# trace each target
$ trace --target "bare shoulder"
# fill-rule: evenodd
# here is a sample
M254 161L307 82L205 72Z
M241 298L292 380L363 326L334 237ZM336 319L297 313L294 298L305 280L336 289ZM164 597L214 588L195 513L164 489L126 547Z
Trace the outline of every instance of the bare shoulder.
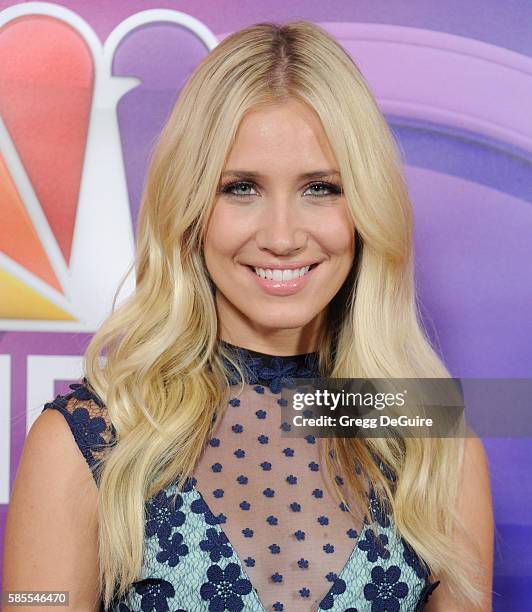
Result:
M97 593L98 561L97 556L97 486L85 459L76 443L65 417L56 410L49 409L41 413L33 424L26 438L11 495L6 524L4 552L4 590L64 590L70 592L70 606L77 609L98 610ZM41 605L36 610L44 610Z
M459 535L454 536L456 540L465 545L468 550L479 556L484 575L482 587L483 601L479 607L473 609L469 604L460 609L452 600L443 582L434 592L425 608L427 612L481 612L490 612L492 608L493 550L494 522L488 460L482 441L477 437L469 437L464 439L464 454L460 486L457 505L459 516L467 533L470 537L474 547L468 542L463 541Z

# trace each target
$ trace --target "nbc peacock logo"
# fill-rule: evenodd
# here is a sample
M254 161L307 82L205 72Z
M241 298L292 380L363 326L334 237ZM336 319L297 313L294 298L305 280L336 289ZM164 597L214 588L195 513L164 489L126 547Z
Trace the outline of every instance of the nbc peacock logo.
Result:
M148 151L180 88L196 63L219 42L203 23L180 11L156 9L139 12L122 21L109 35L103 44L90 26L75 13L60 5L30 1L0 11L0 216L0 329L7 331L43 331L94 332L110 310L115 292L122 281L125 294L134 289L134 279L130 273L134 257L134 226ZM175 52L174 83L168 73L166 58L149 56L163 35L167 37ZM153 62L159 62L160 71L154 70Z

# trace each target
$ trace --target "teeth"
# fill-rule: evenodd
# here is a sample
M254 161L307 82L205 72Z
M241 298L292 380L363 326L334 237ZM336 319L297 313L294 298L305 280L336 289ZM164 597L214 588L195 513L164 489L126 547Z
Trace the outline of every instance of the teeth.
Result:
M277 269L264 269L255 267L254 269L256 274L263 278L275 280L280 281L285 281L292 280L301 276L302 276L308 272L311 266L306 266L298 269L287 269L283 270Z

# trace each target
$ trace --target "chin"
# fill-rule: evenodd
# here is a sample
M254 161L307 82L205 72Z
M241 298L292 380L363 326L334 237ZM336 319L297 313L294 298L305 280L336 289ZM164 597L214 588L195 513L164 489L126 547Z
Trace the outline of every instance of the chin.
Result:
M259 326L265 328L270 328L272 331L284 329L296 329L304 327L311 322L316 315L313 313L306 316L301 311L292 313L288 312L280 312L277 309L277 312L268 313L264 311L259 314L263 315L259 318L257 316L257 311L247 313L248 318Z

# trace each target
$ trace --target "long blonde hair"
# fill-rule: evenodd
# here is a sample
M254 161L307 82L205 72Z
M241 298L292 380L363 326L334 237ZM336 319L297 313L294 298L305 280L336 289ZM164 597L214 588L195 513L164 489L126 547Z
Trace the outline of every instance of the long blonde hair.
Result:
M352 272L328 308L318 348L321 373L330 377L449 378L450 374L426 338L419 316L413 282L412 211L395 142L360 72L345 50L322 28L305 20L283 24L261 23L229 35L198 65L182 90L152 152L138 217L135 293L116 308L93 337L84 357L85 374L94 391L104 400L117 440L102 464L98 496L100 575L100 593L107 608L114 594L119 598L139 576L143 560L144 502L172 481L181 488L194 469L211 429L212 420L223 399L227 382L222 363L223 347L219 343L214 291L203 258L203 239L224 164L243 116L250 110L296 97L318 113L339 166L346 200L356 228L357 250ZM360 504L368 504L359 481L350 469L354 456L383 496L389 499L395 527L433 572L445 579L456 596L476 604L481 596L466 568L463 552L448 537L461 525L455 512L463 439L409 438L399 444L391 438L327 438L325 443L339 464L325 463L336 494L344 500L333 474L343 467L346 488ZM393 488L372 459L373 451L396 473Z

